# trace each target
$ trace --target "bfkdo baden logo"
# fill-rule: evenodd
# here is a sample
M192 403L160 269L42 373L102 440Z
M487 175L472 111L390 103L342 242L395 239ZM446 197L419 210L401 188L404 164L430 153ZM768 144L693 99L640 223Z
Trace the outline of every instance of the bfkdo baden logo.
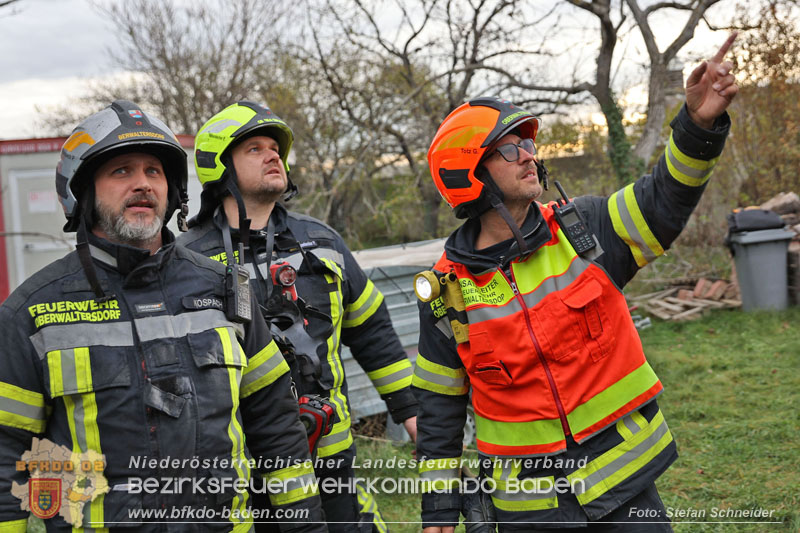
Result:
M61 508L62 480L53 478L32 478L29 482L29 494L30 510L33 515L42 519L47 519L56 515Z

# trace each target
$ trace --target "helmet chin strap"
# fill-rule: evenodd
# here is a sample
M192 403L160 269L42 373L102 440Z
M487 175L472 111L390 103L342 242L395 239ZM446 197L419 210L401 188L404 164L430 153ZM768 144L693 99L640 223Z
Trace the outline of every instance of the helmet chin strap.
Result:
M521 255L525 255L531 252L522 234L521 230L503 202L495 193L489 193L489 199L493 208L498 212L511 230L518 245Z

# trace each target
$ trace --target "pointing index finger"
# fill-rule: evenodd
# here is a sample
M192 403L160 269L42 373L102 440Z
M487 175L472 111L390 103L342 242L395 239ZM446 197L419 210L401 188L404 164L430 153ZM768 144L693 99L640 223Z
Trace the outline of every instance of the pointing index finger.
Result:
M723 60L725 55L735 40L739 32L733 32L727 39L722 46L711 60L712 62L717 63L721 63Z

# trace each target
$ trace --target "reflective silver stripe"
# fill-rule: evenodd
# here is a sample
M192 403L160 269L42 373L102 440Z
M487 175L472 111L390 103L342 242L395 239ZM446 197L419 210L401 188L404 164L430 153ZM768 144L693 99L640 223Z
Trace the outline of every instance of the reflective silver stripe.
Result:
M271 276L268 271L268 267L266 263L260 263L258 266L262 279L267 280L271 279ZM244 264L245 269L248 271L250 280L254 280L258 279L255 269L252 263L249 262Z
M249 385L267 374L279 366L284 360L279 350L274 353L274 354L262 362L258 367L248 370L243 376L241 382L241 388L244 389Z
M311 250L307 250L306 253L311 253L316 257L321 259L325 258L334 261L343 268L344 262L344 258L341 253L334 249L323 247L315 248ZM295 253L288 256L279 258L279 261L287 261L294 269L299 269L301 265L303 257L300 253Z
M450 321L446 318L442 318L436 321L435 326L449 339L453 338L454 334L452 330L452 326L450 325Z
M698 185L701 185L714 169L714 165L711 165L707 168L702 170L694 168L685 164L678 160L672 149L671 143L668 143L666 148L666 154L672 166L681 173L698 181ZM697 160L704 163L706 161Z
M565 272L557 276L547 278L533 291L522 296L525 304L529 309L534 307L547 296L552 293L566 288L578 278L588 267L592 263L580 257L576 257ZM501 307L493 307L487 306L467 311L469 323L474 324L484 321L511 316L522 311L522 307L516 298Z
M669 432L666 422L662 421L658 428L649 436L639 444L610 463L582 479L584 483L573 483L572 488L575 495L578 496L590 490L598 484L605 483L607 479L647 452L652 447L665 435Z
M412 368L409 363L409 366L400 369L396 371L391 374L384 377L372 380L373 386L377 389L380 387L393 384L395 382L412 376L413 372Z
M625 427L634 435L641 429L637 423L633 420L630 414L622 418L622 422Z
M333 261L337 263L341 267L339 268L344 268L344 258L342 254L336 250L331 248L324 247L320 247L309 251L319 259L328 259ZM308 251L306 253L310 252Z
M118 264L116 258L111 255L103 250L93 245L89 244L90 255L97 260L116 268Z
M372 307L378 299L382 299L383 295L371 281L366 286L364 290L371 289L371 293L369 295L367 300L361 304L359 308L354 311L345 311L344 322L349 322L356 321L367 312L372 311L374 314L375 308Z
M7 397L0 397L0 411L4 411L16 415L27 417L36 420L45 420L45 414L46 412L44 404L40 406L36 406Z
M625 200L624 189L614 194L614 200L616 203L621 221L631 240L636 244L646 261L649 263L653 261L658 257L651 249L647 242L639 231L631 215Z
M321 438L318 447L321 448L326 447L346 440L350 432L350 425L343 426L343 430L336 433L332 433Z
M75 360L75 349L60 350L60 360L62 379L63 393L68 394L72 394L78 392L77 374ZM83 451L87 449L81 444ZM79 427L83 427L82 422ZM88 360L86 364L90 364Z
M111 323L79 323L48 326L43 328L35 334L30 336L30 340L41 360L44 358L47 352L63 349L88 346L133 346L134 344L131 322L115 322Z
M425 381L448 387L459 389L464 387L465 383L465 378L455 378L446 376L432 372L421 367L418 363L415 368L414 373L417 377Z
M227 119L212 123L203 130L202 130L197 134L204 133L219 133L225 129L231 126L241 126L241 123L235 120L229 118Z
M440 479L460 479L460 468L452 468L450 469L432 470L421 472L419 473L419 477L425 479L433 480Z
M237 334L243 335L243 325L230 322L222 311L215 309L207 309L193 312L187 312L177 315L169 315L135 319L136 330L140 340L144 342L157 339L172 338L180 338L190 334L198 333L219 327L234 328Z

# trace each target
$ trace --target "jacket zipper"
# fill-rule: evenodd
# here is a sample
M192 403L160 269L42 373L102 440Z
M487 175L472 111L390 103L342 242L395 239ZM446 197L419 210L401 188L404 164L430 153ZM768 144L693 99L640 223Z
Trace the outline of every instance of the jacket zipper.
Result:
M571 434L564 408L556 387L554 379L544 356L540 345L533 330L528 313L528 309L524 300L517 287L510 265L509 266L511 280L506 272L501 268L499 270L511 287L522 308L525 321L529 334L546 375L558 412L564 434L569 435Z

